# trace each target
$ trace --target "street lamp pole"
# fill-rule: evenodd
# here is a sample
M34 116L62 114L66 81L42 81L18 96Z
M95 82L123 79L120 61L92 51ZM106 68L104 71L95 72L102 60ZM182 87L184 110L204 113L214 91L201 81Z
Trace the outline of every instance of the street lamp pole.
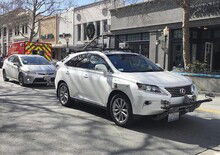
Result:
M58 36L61 36L59 37L65 39L66 43L66 54L70 54L69 44L69 40L71 36L71 34L64 33Z
M67 37L65 37L66 43L66 53L69 54L71 53L68 51L70 51L69 46L69 38Z

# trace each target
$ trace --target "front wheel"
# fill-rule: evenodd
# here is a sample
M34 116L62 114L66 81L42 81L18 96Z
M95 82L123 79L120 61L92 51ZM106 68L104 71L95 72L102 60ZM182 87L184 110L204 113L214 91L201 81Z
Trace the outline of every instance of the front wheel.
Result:
M68 87L66 83L61 83L58 88L58 96L60 103L64 106L69 106L71 101L69 93L69 91Z
M119 95L116 95L112 98L110 106L110 113L112 118L116 125L124 127L126 127L131 124L133 118L132 109L130 102L130 101L127 96L126 96L122 94L117 94Z
M20 73L18 79L20 87L21 86L25 86L24 79L24 77L22 73Z

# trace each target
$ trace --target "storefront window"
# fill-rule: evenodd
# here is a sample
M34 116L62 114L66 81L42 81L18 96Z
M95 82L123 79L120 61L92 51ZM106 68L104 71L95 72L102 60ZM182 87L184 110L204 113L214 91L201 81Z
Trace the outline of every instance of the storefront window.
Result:
M140 41L141 39L141 34L131 34L127 36L127 41Z
M216 30L215 32L214 30L214 38L220 38L220 30Z
M150 36L149 33L143 33L142 36L142 40L147 41L149 41Z
M182 39L183 34L181 29L177 29L179 30L174 30L173 33L173 37L176 39Z
M203 31L202 34L202 39L210 39L211 37L211 31Z
M125 42L126 40L126 35L120 35L119 38L120 41Z

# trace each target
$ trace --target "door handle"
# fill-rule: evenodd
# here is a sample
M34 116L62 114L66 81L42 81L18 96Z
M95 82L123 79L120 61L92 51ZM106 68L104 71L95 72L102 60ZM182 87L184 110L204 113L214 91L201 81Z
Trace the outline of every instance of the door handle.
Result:
M85 78L88 78L88 75L86 74L85 73L83 77Z

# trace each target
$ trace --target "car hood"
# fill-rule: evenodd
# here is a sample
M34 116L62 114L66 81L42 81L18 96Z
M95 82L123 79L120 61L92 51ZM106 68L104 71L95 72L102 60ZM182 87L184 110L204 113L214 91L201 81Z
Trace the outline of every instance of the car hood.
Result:
M191 85L193 81L188 78L181 75L176 74L178 73L173 73L166 71L163 72L153 72L135 73L124 73L123 72L122 77L126 77L126 79L128 78L135 82L140 83L154 85L162 87L176 87L180 86Z
M55 72L56 69L55 66L51 65L26 65L21 68L25 71L38 72L36 73L40 72L44 72L43 73L47 72L51 72L49 73L54 72Z

